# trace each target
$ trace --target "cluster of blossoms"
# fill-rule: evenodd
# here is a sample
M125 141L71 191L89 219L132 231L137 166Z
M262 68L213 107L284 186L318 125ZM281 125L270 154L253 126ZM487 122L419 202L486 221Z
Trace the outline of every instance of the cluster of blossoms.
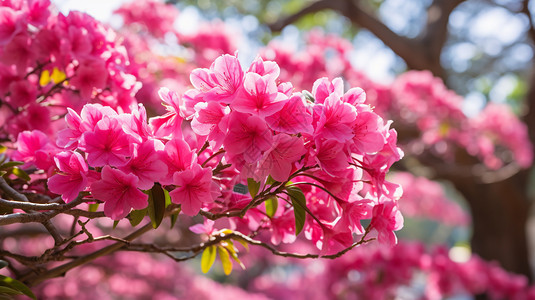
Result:
M174 91L182 92L190 88L188 84L189 75L192 70L199 67L208 67L219 55L232 53L236 52L236 44L226 28L226 24L220 21L203 22L196 28L196 32L184 34L175 28L176 20L180 17L179 10L173 5L154 0L148 1L135 1L124 4L113 13L122 18L124 23L119 32L124 39L124 43L128 50L129 60L133 62L129 67L129 72L133 74L143 85L136 95L136 99L150 110L161 112L161 100L156 92L162 87L166 87Z
M410 173L406 172L395 172L388 178L403 187L403 196L400 202L400 209L405 216L414 217L421 217L437 221L450 226L469 226L471 217L458 203L450 199L446 194L443 187L438 183L430 180L424 177L417 177Z
M119 113L111 108L97 104L86 104L80 114L69 108L66 117L67 128L59 132L56 147L38 131L20 133L15 157L26 162L38 161L36 153L43 153L43 161L55 161L56 173L47 180L50 191L61 195L66 202L72 201L83 191L89 191L94 199L104 202L104 214L115 220L123 219L133 209L138 210L147 207L147 194L141 191L152 189L156 182L168 191L172 202L180 205L184 215L195 216L201 210L215 214L242 210L246 219L234 221L247 225L248 230L271 229L273 243L292 242L303 227L308 238L324 253L336 251L353 244L353 234L366 234L360 220L371 219L369 230L377 232L379 241L391 244L396 242L395 231L401 228L403 220L398 208L398 200L401 194L399 186L384 180L388 170L403 154L396 144L396 132L365 104L365 92L357 87L344 93L341 79L320 79L315 82L312 92L294 93L291 83L278 81L279 69L276 63L257 58L245 73L236 56L224 55L215 60L210 69L196 69L191 74L191 81L195 89L188 90L183 97L163 87L159 94L168 111L164 115L148 119L143 106L131 107L131 113ZM288 203L268 212L259 204L267 201ZM307 212L306 218L296 230L295 209ZM246 192L256 187L256 194Z
M293 270L281 277L280 270L283 265L272 262L269 270L252 282L248 289L255 292L259 292L273 299L283 299L295 294L307 299L396 299L427 299L431 300L461 298L469 298L474 295L485 294L491 299L535 299L535 289L524 276L507 272L494 263L485 261L476 255L463 257L442 247L426 249L425 245L415 242L400 241L395 247L377 247L373 245L363 248L358 248L335 261L323 260L307 264L296 260Z
M152 259L148 254L131 252L100 258L91 265L83 266L68 273L67 278L54 279L46 284L36 288L36 293L47 299L67 299L75 297L81 300L88 300L95 299L110 300L119 298L146 299L156 298L161 299L195 299L199 300L222 299L236 299L269 300L269 298L258 293L251 293L232 285L219 283L204 276L196 274L183 265L170 264L165 261L159 261ZM114 265L114 274L109 274L109 265ZM135 261L135 266L131 263Z
M0 118L7 121L1 124L0 132L1 138L12 138L24 130L40 130L48 134L55 130L51 124L54 117L65 114L67 106L79 110L84 103L91 102L101 103L126 112L135 101L134 94L139 88L136 78L127 71L129 63L126 49L121 44L115 33L87 15L79 12L71 12L66 16L62 14L51 14L50 0L33 0L31 1L1 1L0 6L0 68Z
M475 118L468 118L461 109L463 99L445 86L442 80L433 76L429 71L409 71L399 76L389 85L380 84L371 80L364 74L356 70L351 64L349 54L353 50L352 45L340 37L312 32L308 38L306 46L301 52L276 42L270 43L262 52L264 57L277 62L281 66L281 80L290 80L300 87L310 86L314 76L341 77L351 86L359 86L366 90L368 102L378 114L396 121L397 127L400 133L400 143L408 153L418 155L427 150L439 157L452 160L455 147L464 149L471 155L478 158L490 169L498 169L505 163L515 162L519 166L523 168L529 167L533 160L533 149L527 134L527 128L508 107L490 104Z
M408 126L414 126L408 124L416 124L417 129L422 133L421 138L417 143L413 142L409 147L420 148L419 143L431 148L437 154L446 157L453 152L450 148L457 146L465 149L471 155L479 158L488 168L498 169L506 162L514 161L521 167L526 168L530 166L533 160L533 149L528 137L526 125L519 120L507 105L488 104L482 112L475 118L469 118L461 111L462 98L446 88L442 80L435 78L429 71L411 71L399 76L393 83L391 93L391 103L393 110L399 115L395 118ZM496 151L498 147L507 151Z

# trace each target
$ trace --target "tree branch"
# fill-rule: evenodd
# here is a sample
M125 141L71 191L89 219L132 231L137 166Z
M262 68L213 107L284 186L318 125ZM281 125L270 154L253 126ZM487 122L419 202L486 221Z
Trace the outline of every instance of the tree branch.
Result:
M280 19L276 22L268 25L271 31L278 32L288 25L293 24L301 18L311 13L312 13L328 9L333 9L334 6L342 4L340 1L326 0L321 0L312 3L294 14L288 16Z
M447 38L447 28L449 17L454 8L466 0L434 0L428 10L427 26L422 32L421 36L417 38L409 38L399 35L393 31L380 20L372 13L368 12L361 6L357 0L319 0L305 7L299 11L289 16L282 18L269 26L272 31L280 31L286 26L295 22L305 15L327 9L334 11L346 17L354 24L360 27L368 30L384 43L388 47L405 61L409 69L424 70L430 70L436 76L445 79L445 73L440 63L440 54Z
M56 277L60 276L70 270L74 268L89 262L99 257L107 255L112 253L122 248L125 244L125 242L129 242L139 237L153 228L151 222L148 222L147 224L132 233L124 238L120 241L108 246L98 250L92 253L82 257L77 258L72 261L47 271L41 274L29 274L20 278L20 280L26 282L30 286L34 286L42 282L47 279Z

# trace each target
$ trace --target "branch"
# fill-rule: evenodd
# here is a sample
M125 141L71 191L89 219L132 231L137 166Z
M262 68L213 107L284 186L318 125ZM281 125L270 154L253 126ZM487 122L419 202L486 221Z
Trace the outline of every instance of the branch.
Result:
M125 242L129 242L137 238L152 229L152 225L150 221L147 224L132 233L124 238L120 241L89 254L78 258L72 261L47 271L41 274L35 274L33 275L29 274L20 278L21 281L27 282L29 286L34 286L42 282L47 279L56 277L60 276L70 270L74 268L89 262L99 257L107 255L112 253L120 249L125 246Z
M440 63L440 54L447 38L448 28L447 28L449 17L454 8L466 0L435 0L429 8L426 29L422 30L422 35L418 38L409 38L399 35L393 31L381 21L378 17L362 8L358 0L319 0L305 7L299 11L274 23L269 26L272 31L280 31L286 26L295 22L305 15L323 10L329 9L338 13L346 17L354 24L360 27L368 30L373 34L395 53L405 61L409 69L424 70L428 70L432 71L434 75L444 79L445 76L444 71Z
M0 198L0 206L4 206L4 207L16 209L31 210L59 210L63 208L62 204L55 203L41 204L39 203L23 202L7 200Z
M272 254L279 256L303 259L314 258L320 258L333 259L338 258L357 246L374 240L376 238L366 239L366 237L370 230L368 227L365 233L358 242L353 243L352 245L334 254L329 255L309 254L302 254L280 251L268 244L250 237L239 232L234 231L234 232L227 234L222 233L216 236L213 236L208 242L199 244L191 247L181 248L168 247L164 248L156 246L152 244L132 244L126 245L119 250L155 253L160 253L165 255L178 262L188 260L194 258L205 249L211 246L216 245L223 241L231 239L240 240L249 244L262 247L272 252ZM176 257L173 253L176 252L187 252L192 253L191 255L182 257Z
M340 5L340 1L326 0L320 0L309 5L305 7L301 10L296 13L286 17L280 19L276 22L268 25L271 31L278 32L288 25L293 24L301 18L311 13L312 13L328 9L333 9L333 6Z
M525 0L523 1L522 12L525 13L528 18L529 24L528 32L530 37L532 41L535 41L535 28L533 20L533 16L529 8L529 0Z
M0 188L9 196L13 199L20 202L25 202L29 203L29 200L22 194L17 191L7 184L4 178L0 176ZM43 217L43 219L39 221L49 232L53 238L56 245L60 244L63 240L57 229L55 227L50 220L50 218ZM16 223L17 215L10 218L11 214L6 216L0 216L0 225L6 225L1 222L9 222L15 220ZM33 209L28 211L33 215ZM26 221L25 217L21 217ZM77 199L72 202L76 202ZM8 224L13 224L11 223L5 223ZM11 215L16 215L15 213Z
M48 223L50 219L63 212L68 213L68 210L84 202L81 196L80 196L73 201L63 205L58 209L45 212L35 212L29 209L30 213L14 213L6 215L0 216L0 225L5 225L17 223L26 223L35 222L42 223L47 227L44 223ZM14 205L30 205L34 206L34 203L20 203ZM2 180L0 176L0 185ZM6 201L11 203L14 201ZM76 212L80 212L77 209ZM75 215L74 211L72 214ZM81 215L83 214L79 213Z

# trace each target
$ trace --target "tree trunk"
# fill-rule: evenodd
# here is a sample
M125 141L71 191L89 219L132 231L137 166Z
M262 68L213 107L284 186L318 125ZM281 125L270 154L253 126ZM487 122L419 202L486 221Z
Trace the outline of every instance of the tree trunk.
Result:
M527 221L530 214L530 200L527 194L527 172L524 171L502 181L489 184L478 183L468 179L454 181L455 186L467 200L472 212L473 234L471 243L473 251L484 259L491 261L497 261L506 270L527 276L531 282L533 278L529 261L527 230Z

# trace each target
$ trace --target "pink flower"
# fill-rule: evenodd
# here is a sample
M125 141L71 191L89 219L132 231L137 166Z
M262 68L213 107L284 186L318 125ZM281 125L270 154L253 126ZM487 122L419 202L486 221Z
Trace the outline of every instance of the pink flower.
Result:
M169 193L171 197L172 203L181 204L182 211L187 215L192 216L196 215L199 211L204 203L212 203L220 193L218 185L212 181L212 172L211 168L202 168L199 164L195 164L192 168L181 172L176 172L173 177L173 184L177 186L174 190Z
M325 140L321 141L316 141L317 146L315 159L323 171L333 176L338 175L340 171L346 169L349 164L349 158L348 154L344 150L344 144L340 143L335 140Z
M378 232L378 241L386 244L391 246L397 243L397 238L393 231L400 230L403 226L403 217L400 211L399 211L397 203L394 201L390 200L379 204L375 205L372 212L373 216L370 226Z
M3 62L8 65L12 64L16 65L18 70L22 72L28 67L28 63L32 63L35 58L35 47L32 47L32 43L33 41L30 35L25 33L20 33L14 37L10 43L5 46L4 51L0 59Z
M381 150L386 142L385 136L383 135L384 127L383 120L375 113L371 111L364 111L358 113L355 121L353 125L353 146L356 154L373 153Z
M7 99L10 104L15 107L22 107L31 102L36 101L37 91L35 85L31 82L27 80L22 80L18 81L10 83L10 97Z
M56 154L54 158L56 165L60 171L59 173L49 178L48 182L48 186L51 192L61 195L62 199L67 203L75 199L81 191L82 191L87 187L88 183L87 175L88 171L88 167L83 157L79 153L70 151L68 152L63 152Z
M117 112L110 107L97 104L87 104L83 107L80 115L71 108L67 108L67 113L65 117L67 128L58 132L57 145L67 149L73 149L77 147L83 133L87 131L92 131L98 122L105 116L117 116ZM83 149L83 140L81 144Z
M339 97L336 93L333 93L326 98L323 106L319 105L315 106L315 113L319 114L319 118L315 128L315 137L329 139L333 139L343 143L349 140L353 137L352 128L356 118L356 111L355 107L347 103L341 101Z
M135 174L139 179L137 186L138 187L143 190L149 190L154 184L154 182L157 182L168 173L167 166L161 159L159 152L163 152L164 147L163 143L157 140L148 140L136 147L135 147L131 157L127 164L119 169L128 174Z
M349 229L354 233L359 234L364 234L365 230L359 220L369 219L372 211L372 205L373 201L368 199L359 199L352 202L345 202L339 203L343 211L341 215L341 218L336 225L336 228Z
M315 99L315 103L323 104L327 98L333 93L339 97L343 94L344 89L344 85L343 80L339 77L334 79L333 82L329 81L327 77L322 78L318 79L314 82L313 86L312 93Z
M230 113L229 107L220 104L216 102L200 102L195 105L195 115L192 121L191 126L193 130L196 134L203 135L207 135L214 130L218 130L217 126L218 126L222 119L224 117Z
M83 147L79 146L82 150L88 153L87 161L92 166L97 167L106 165L121 166L125 165L127 160L126 157L131 155L130 148L132 138L123 131L121 121L117 118L111 118L106 116L98 122L93 131L88 131L83 134Z
M278 78L280 74L280 69L276 62L270 61L265 61L259 56L257 56L250 66L247 72L252 72L258 74L258 75L263 76L267 75L274 78Z
M0 7L0 46L3 46L9 43L17 33L23 30L23 18L20 12L17 12L11 8L7 7Z
M245 161L250 163L258 161L261 157L262 153L270 148L272 144L272 136L265 122L257 116L249 116L246 114L235 112L230 113L229 127L229 131L224 141L224 145L227 151L227 154L231 157L241 154L243 154Z
M275 245L279 245L281 243L292 243L296 240L295 229L295 222L293 210L287 210L279 216L270 219L271 243Z
M274 180L281 182L287 181L292 169L293 163L299 160L306 151L303 144L303 140L299 137L295 137L284 134L277 134L273 140L273 144L269 150L265 152L263 157L260 161L258 169L261 177L264 178L268 175L271 175Z
M308 110L300 94L295 94L286 101L284 107L273 114L265 118L266 121L270 128L277 131L290 134L304 133L309 134L313 134L312 119L312 114Z
M342 97L341 99L344 103L345 102L354 106L357 106L363 104L366 100L366 94L362 88L356 87L358 88L352 88L345 93Z
M264 76L260 76L259 74L250 72L245 75L243 86L244 87L236 98L231 104L231 107L237 111L257 115L263 118L273 114L281 109L285 104L288 97L284 94L279 92L274 78L268 75Z
M30 0L26 2L28 6L28 12L27 17L29 23L37 27L46 25L48 17L50 16L50 10L49 8L50 4L50 0Z
M86 130L93 130L97 124L104 116L113 117L118 115L116 111L112 108L108 106L104 106L100 104L86 104L82 109L80 116L83 121L81 129L85 131Z
M123 122L123 126L122 127L125 132L135 138L138 143L145 141L153 136L151 131L147 123L147 114L145 108L142 104L138 104L138 106L133 106L131 114L122 114L119 116Z
M243 81L243 71L237 57L226 54L218 57L210 67L210 69L196 69L191 72L190 79L193 86L204 93L203 97L204 101L217 101L227 104L231 103L236 96L236 92L240 88Z
M191 150L190 146L185 141L181 139L175 138L165 144L164 151L163 159L167 166L168 171L167 176L165 176L160 179L160 183L167 185L173 183L173 177L175 172L179 172L184 171L191 168L193 164L197 162L197 156L195 152Z
M216 230L214 227L215 221L209 219L205 219L203 224L197 224L189 227L189 229L193 232L197 234L205 234L209 236L209 235L213 234Z
M79 90L80 90L81 96L88 102L93 96L93 89L104 89L106 85L108 74L104 61L95 59L88 59L83 61L82 61L76 70L75 76L70 80L70 84Z
M164 103L167 113L162 116L154 117L150 119L150 123L155 135L162 137L171 136L181 136L181 129L182 121L185 116L182 112L185 108L185 104L183 98L179 96L176 92L172 91L167 88L161 88L158 92L159 97Z
M137 188L138 182L138 177L133 174L126 174L119 170L111 168L110 166L106 165L102 170L102 176L100 180L93 183L90 188L93 195L96 199L105 201L104 210L105 215L115 220L119 220L123 218L129 213L132 208L138 210L147 207L148 203L148 196L142 192Z
M17 141L17 151L11 156L15 160L25 162L27 166L34 163L39 169L47 170L54 165L52 157L59 150L52 144L47 135L37 129L32 131L25 131L18 134Z

